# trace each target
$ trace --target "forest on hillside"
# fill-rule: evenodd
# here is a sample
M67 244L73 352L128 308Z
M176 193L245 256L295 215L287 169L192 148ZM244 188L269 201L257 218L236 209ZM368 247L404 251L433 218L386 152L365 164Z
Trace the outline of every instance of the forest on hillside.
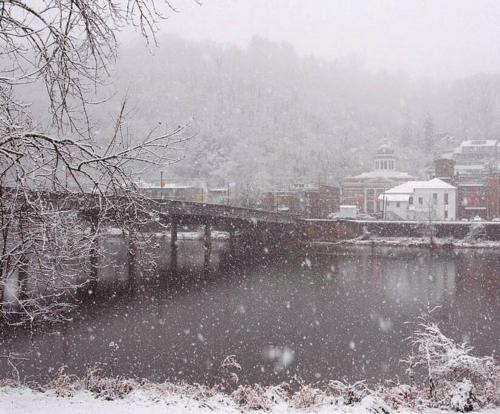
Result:
M112 70L111 83L98 90L96 95L105 102L90 111L94 120L94 132L103 136L110 133L122 101L127 100L126 130L131 141L153 129L170 129L188 122L191 139L172 149L172 163L164 172L165 180L170 182L205 181L212 185L235 183L240 190L251 193L285 186L294 182L327 183L370 168L373 151L386 139L395 147L400 159L399 168L419 176L435 155L452 150L461 140L494 138L500 136L500 75L481 74L458 80L413 79L399 73L369 71L357 58L347 58L329 62L310 57L299 56L291 45L274 43L261 37L254 37L246 49L207 42L188 41L173 35L164 35L158 39L159 47L146 47L142 40L122 45L116 64ZM159 171L152 166L138 174L138 178L147 182L159 182Z

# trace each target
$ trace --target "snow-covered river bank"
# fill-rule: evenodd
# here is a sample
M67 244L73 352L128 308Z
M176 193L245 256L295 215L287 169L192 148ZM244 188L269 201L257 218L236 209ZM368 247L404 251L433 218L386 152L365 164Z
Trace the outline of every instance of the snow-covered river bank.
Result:
M266 410L243 409L227 396L218 395L202 400L180 395L173 394L159 398L154 394L149 394L145 392L134 392L125 398L111 401L95 398L90 392L78 392L74 395L69 397L59 397L53 392L43 393L27 389L0 388L0 412L8 414L149 414L185 414L200 413L237 414L243 411L258 412L264 412L276 414L294 413L377 414L395 413L408 414L441 414L455 412L451 410L402 408L397 410L381 411L381 405L379 400L369 397L359 403L349 406L340 404L320 403L314 406L305 408L297 408L284 401L278 401ZM500 408L492 408L479 411L482 414L500 414Z

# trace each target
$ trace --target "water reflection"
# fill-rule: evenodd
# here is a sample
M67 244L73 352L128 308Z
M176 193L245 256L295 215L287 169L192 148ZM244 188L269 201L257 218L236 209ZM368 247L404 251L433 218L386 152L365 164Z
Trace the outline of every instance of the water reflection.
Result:
M498 273L500 254L475 251L440 254L418 249L389 250L349 249L329 256L298 258L297 263L279 263L220 271L210 275L192 273L193 262L187 262L191 271L177 290L171 285L166 290L150 284L132 296L120 297L86 307L74 321L63 326L29 335L21 330L2 339L0 354L12 351L29 354L31 360L19 366L22 374L35 379L44 379L62 364L68 365L68 372L81 373L86 366L101 362L109 374L206 383L214 383L220 379L220 363L226 355L235 354L243 369L239 376L243 382L273 384L297 375L309 383L334 378L381 380L404 374L399 362L408 350L405 340L413 329L406 321L414 321L432 311L432 317L441 323L444 332L458 338L470 340L480 354L498 353L499 321L495 317L500 311ZM204 261L200 242L181 243L179 258L193 256L201 268ZM7 375L11 369L1 360L0 374ZM215 256L222 254L221 243ZM123 260L116 254L117 265ZM195 279L204 283L189 283Z

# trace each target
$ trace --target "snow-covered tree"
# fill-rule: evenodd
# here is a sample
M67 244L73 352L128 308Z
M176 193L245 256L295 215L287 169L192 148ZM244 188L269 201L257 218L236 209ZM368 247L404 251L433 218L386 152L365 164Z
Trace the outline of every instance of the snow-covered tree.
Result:
M92 92L107 79L109 64L115 59L117 48L116 31L127 25L135 27L148 41L155 42L156 24L162 17L153 0L130 0L123 2L108 0L43 0L36 2L20 0L1 0L0 8L0 149L0 316L5 317L14 308L17 320L55 319L66 306L66 296L75 286L75 266L89 273L89 279L95 278L96 243L100 229L112 215L115 224L130 229L145 206L135 193L132 169L142 164L164 164L170 161L169 145L184 139L184 125L168 129L157 126L131 140L126 125L126 99L118 108L114 123L107 137L96 138L88 108L93 104ZM44 91L44 100L51 116L51 125L44 125L28 103L20 98L22 89L38 90L41 85ZM82 263L90 255L88 270ZM165 1L168 9L174 5Z

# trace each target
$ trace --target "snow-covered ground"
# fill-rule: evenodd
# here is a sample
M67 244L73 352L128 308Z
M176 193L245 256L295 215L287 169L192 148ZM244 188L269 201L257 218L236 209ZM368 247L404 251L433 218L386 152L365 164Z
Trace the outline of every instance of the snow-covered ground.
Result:
M354 239L343 240L333 243L339 245L360 245L369 246L373 245L378 246L413 247L429 247L430 242L428 237L382 237L374 236L367 240ZM476 240L470 241L448 238L434 238L433 243L434 247L451 248L500 248L500 241ZM327 242L316 242L314 244L324 244Z
M448 412L443 410L428 409L418 411L408 409L392 410L374 397L365 397L360 403L350 406L342 405L336 406L329 403L316 405L306 408L296 408L283 401L279 401L271 405L268 411L251 409L239 406L227 396L217 394L209 398L197 399L193 397L178 395L163 396L159 398L156 393L149 393L142 391L134 391L123 398L109 401L104 399L96 398L88 391L79 391L70 396L59 397L53 392L47 392L43 393L25 388L17 388L5 387L0 389L0 413L11 414L26 414L30 413L43 414L90 414L152 414L217 413L240 413L244 411L278 413L326 413L351 414L424 413L435 414ZM500 407L479 411L484 414L500 414Z

